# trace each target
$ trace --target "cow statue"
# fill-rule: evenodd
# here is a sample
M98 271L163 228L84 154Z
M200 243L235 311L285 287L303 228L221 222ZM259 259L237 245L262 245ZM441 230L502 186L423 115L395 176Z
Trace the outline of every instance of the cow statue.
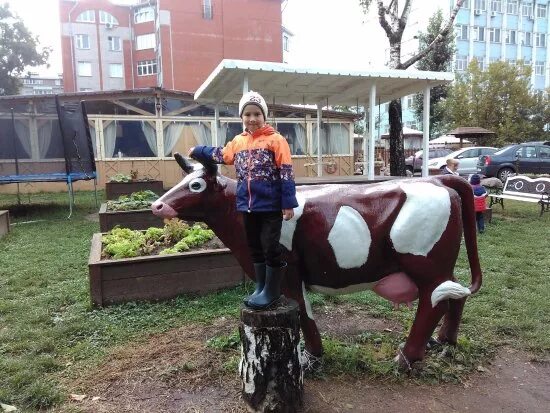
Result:
M442 343L456 344L459 326L466 297L480 289L482 277L477 248L475 215L472 190L467 181L460 177L449 175L435 177L387 181L374 184L338 184L297 186L296 195L299 203L291 220L283 222L280 244L285 248L283 256L289 267L281 289L284 295L297 301L300 308L300 320L305 342L304 359L315 360L322 355L322 343L306 294L306 290L330 294L341 294L370 289L397 305L419 300L415 319L408 337L396 358L401 367L409 369L412 363L423 359L429 341L439 321L445 317L436 339ZM248 250L241 213L236 210L236 181L218 173L216 165L190 163L178 153L175 159L187 175L181 182L152 204L152 212L160 217L204 221L232 252L246 273L253 279L254 269ZM467 289L456 282L453 273L460 247L463 228L472 281Z

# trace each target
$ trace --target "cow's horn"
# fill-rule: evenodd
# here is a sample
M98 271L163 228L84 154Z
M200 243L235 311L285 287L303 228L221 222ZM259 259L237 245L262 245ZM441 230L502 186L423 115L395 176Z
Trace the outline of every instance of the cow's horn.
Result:
M218 169L216 164L212 162L203 162L199 161L204 167L204 168L207 173L208 174L212 175L216 175Z
M181 167L183 171L189 174L190 173L194 170L193 166L180 154L176 152L175 154L174 152L174 157L179 166Z

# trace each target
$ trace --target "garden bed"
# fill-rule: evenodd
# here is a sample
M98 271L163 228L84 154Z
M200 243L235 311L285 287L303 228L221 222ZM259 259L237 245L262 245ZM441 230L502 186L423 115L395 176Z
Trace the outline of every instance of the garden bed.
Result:
M100 208L99 213L100 232L106 232L118 225L122 227L138 230L146 229L150 227L163 227L163 219L153 214L150 208L148 209L133 210L127 211L107 211L107 203L103 203Z
M172 298L180 294L187 293L202 294L228 287L233 287L244 281L244 272L228 248L209 249L209 243L201 249L172 254L144 256L119 259L102 259L101 255L102 245L102 234L96 232L93 236L89 264L89 276L91 299L93 306L102 306L131 301L157 301Z
M7 210L0 210L0 237L4 236L5 235L9 232L10 219L9 218L9 211Z
M163 181L157 180L134 180L136 181L124 182L107 182L105 187L107 200L118 199L122 195L129 195L133 193L146 190L150 190L158 194L164 194Z

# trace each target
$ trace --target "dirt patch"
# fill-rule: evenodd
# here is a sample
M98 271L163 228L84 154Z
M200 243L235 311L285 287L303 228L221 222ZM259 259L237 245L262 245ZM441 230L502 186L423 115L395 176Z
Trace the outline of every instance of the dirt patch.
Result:
M245 406L240 397L240 383L235 366L240 353L236 350L221 353L208 347L206 343L209 338L234 332L237 327L237 320L221 318L209 325L190 325L151 337L144 341L116 349L98 369L67 385L70 392L88 395L83 402L70 401L60 408L64 412L75 406L85 412L113 413L124 412L246 412ZM504 348L493 362L471 376L468 381L458 385L442 384L438 385L416 384L412 379L402 384L390 384L375 380L360 378L305 379L304 408L305 412L434 412L494 411L505 412L547 412L550 404L550 364L533 361L528 354ZM373 318L351 305L345 304L317 309L316 313L320 329L331 336L350 337L365 331L400 331L401 327L386 320Z
M99 223L99 213L94 213L86 215L85 219L92 222L96 222Z

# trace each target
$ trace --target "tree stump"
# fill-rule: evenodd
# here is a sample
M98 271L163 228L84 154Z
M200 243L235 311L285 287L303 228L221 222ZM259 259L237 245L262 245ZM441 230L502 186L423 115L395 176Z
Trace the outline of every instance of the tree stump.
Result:
M303 372L300 361L300 351L299 346L300 334L299 313L298 304L294 301L282 297L276 305L268 310L258 311L249 308L243 305L241 309L241 322L239 327L241 346L241 360L239 366L239 372L242 382L242 397L252 410L258 412L295 412L302 405L303 391Z

